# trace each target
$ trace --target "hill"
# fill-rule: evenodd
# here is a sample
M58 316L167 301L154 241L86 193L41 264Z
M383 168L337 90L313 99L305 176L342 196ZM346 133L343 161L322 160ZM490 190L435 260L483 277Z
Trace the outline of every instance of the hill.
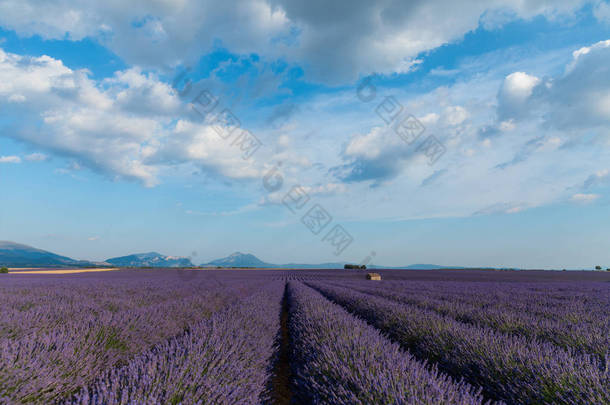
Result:
M76 260L68 257L59 255L29 246L8 241L0 241L0 265L10 267L51 267L74 266L81 266L90 265L93 263L86 261Z
M192 267L193 265L190 259L184 257L163 255L156 252L151 252L149 253L145 253L135 254L107 259L106 262L114 266L123 267Z
M10 267L58 267L110 265L120 267L190 267L194 266L189 258L177 256L168 256L155 252L134 254L111 258L101 263L74 259L26 245L8 241L0 241L0 265ZM332 262L313 264L294 263L280 264L268 263L249 253L234 252L232 255L201 264L206 267L279 268L314 269L343 269L345 262ZM372 269L426 269L459 268L452 266L442 266L431 264L416 264L400 267L391 267L375 265L367 266Z
M251 254L245 254L240 252L236 252L224 258L214 260L210 262L202 264L205 266L232 267L277 267L277 265L272 264L263 262L255 256Z
M345 262L330 262L314 264L293 263L281 264L275 264L266 262L261 260L254 255L247 253L235 252L229 256L211 261L207 263L203 263L202 266L211 267L242 267L265 268L284 268L307 269L343 269ZM432 264L416 264L412 265L395 267L373 265L367 266L372 269L426 269L461 268L453 266L443 266Z

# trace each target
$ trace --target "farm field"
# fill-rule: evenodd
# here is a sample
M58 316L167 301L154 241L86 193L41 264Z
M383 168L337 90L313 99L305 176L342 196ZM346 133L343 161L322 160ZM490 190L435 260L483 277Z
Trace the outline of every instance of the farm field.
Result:
M610 274L589 272L450 270L374 270L382 275L382 281L367 281L362 270L226 270L122 269L104 272L7 274L0 277L0 400L1 404L319 404L610 404Z

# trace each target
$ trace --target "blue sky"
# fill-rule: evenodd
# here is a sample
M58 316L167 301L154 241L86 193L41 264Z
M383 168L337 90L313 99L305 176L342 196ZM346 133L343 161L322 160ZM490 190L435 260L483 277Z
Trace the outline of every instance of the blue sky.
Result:
M536 268L591 268L598 264L610 267L607 230L610 220L610 5L604 1L496 1L492 7L476 1L408 3L396 1L333 3L280 0L252 0L229 4L184 0L91 5L84 1L12 1L0 3L0 186L3 194L0 215L0 240L13 240L73 257L99 260L131 253L151 251L191 257L198 264L238 251L250 252L269 262L361 261L374 251L374 263L389 265L418 263ZM224 110L240 123L227 121Z

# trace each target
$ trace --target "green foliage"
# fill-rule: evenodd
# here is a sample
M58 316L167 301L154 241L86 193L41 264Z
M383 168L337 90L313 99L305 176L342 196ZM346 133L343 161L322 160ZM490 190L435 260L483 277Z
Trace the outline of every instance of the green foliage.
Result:
M122 340L120 334L119 330L115 327L102 326L95 335L95 343L98 345L102 345L106 350L113 349L121 351L126 351L128 348L127 344Z
M4 273L5 274L9 272L8 268L6 267L1 267L0 269L0 273Z
M596 270L602 270L602 267L598 265L598 266L595 267Z
M354 269L359 270L357 269L366 270L366 265L361 265L349 264L345 264L344 267L344 269Z
M122 351L127 351L128 347L126 343L120 339L120 337L115 334L112 334L108 336L105 345L106 350L110 349L114 349Z
M181 393L176 393L170 398L168 402L172 405L176 405L182 403L182 402L184 395Z
M34 307L36 305L32 302L26 302L16 306L17 310L22 311L26 311Z

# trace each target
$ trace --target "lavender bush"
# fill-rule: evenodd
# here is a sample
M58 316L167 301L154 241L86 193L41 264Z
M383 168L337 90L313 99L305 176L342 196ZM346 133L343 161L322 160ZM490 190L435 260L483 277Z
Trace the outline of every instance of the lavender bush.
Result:
M506 401L511 404L610 404L608 360L610 274L589 272L406 271L378 270L384 280L375 284L366 281L361 271L306 270L206 271L160 269L62 275L9 274L0 281L0 404L125 404L272 403L279 399L295 398L307 403L480 403L482 399ZM280 300L286 287L291 316L281 309ZM305 282L321 291L327 298L301 283Z
M498 291L492 284L482 291L471 291L481 286L473 286L469 289L460 282L458 292L452 289L453 283L448 286L435 283L433 290L419 282L416 286L395 283L391 285L371 286L364 283L347 283L350 288L421 308L434 311L462 322L491 328L504 333L519 335L553 343L565 349L573 349L578 352L594 354L597 361L604 367L610 348L610 317L604 316L607 307L602 298L596 299L596 293L590 292L585 296L586 301L580 301L571 296L570 301L562 306L554 306L553 301L558 299L552 290L544 294L535 294L535 301L532 297L527 285L509 286L510 295L503 290ZM610 295L610 290L605 290L606 294Z
M411 350L416 357L429 360L451 375L460 376L475 386L480 387L488 398L514 403L594 404L610 403L610 374L587 356L579 356L548 343L532 341L526 338L498 333L490 329L465 324L429 311L344 288L318 283L310 284L330 298L368 321Z
M219 309L239 299L238 289L244 289L244 281L225 281L225 287L219 286L212 280L198 280L194 283L186 284L175 276L158 275L150 281L140 275L129 278L105 278L98 280L83 278L70 278L56 285L52 280L40 284L35 280L22 287L17 283L10 288L4 285L0 294L6 307L0 316L2 338L0 342L0 397L10 398L9 403L46 403L64 397L92 381L104 371L128 360L135 355L162 341L183 333L192 324L208 317ZM250 283L251 293L257 289L258 283Z
M289 282L288 287L290 310L290 324L293 347L294 372L297 377L298 392L303 403L342 404L481 404L481 397L467 384L454 382L447 376L430 369L381 335L376 329L330 302L315 291L299 283Z
M279 315L283 284L275 283L265 288L265 291L232 306L195 325L186 334L158 345L148 352L138 356L124 366L110 371L91 386L83 390L64 404L141 404L158 403L179 404L253 404L262 400L266 384L270 377L271 359L275 350L274 340L279 328Z

